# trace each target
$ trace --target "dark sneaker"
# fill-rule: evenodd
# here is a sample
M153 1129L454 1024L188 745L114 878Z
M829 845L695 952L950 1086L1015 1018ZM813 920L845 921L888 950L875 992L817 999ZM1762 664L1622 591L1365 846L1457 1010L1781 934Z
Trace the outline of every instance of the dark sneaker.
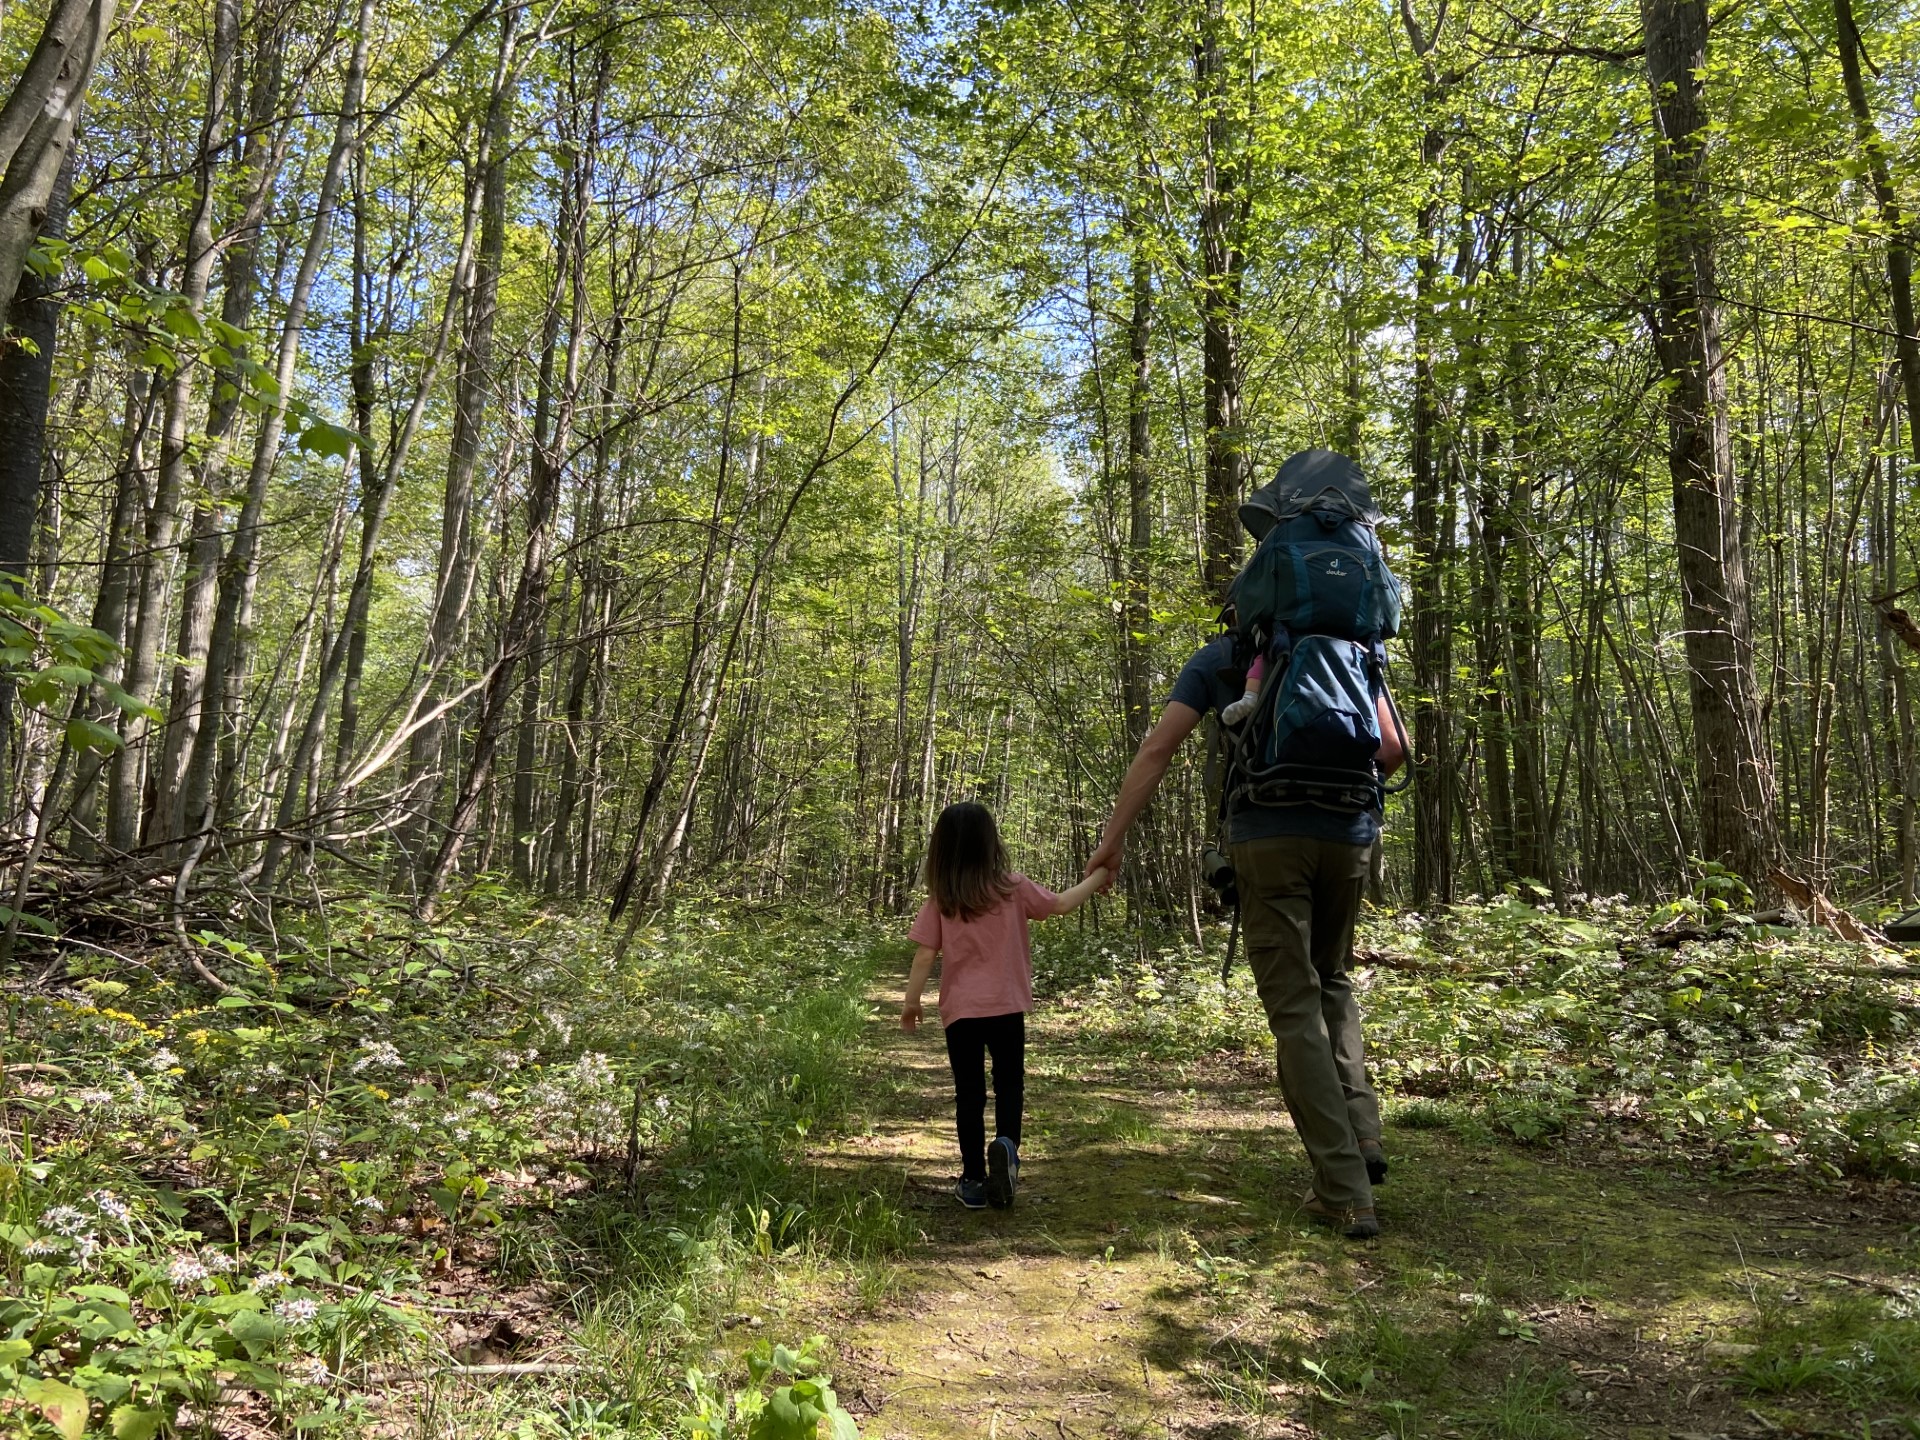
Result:
M1376 1237L1382 1232L1374 1207L1339 1207L1325 1203L1316 1193L1308 1192L1299 1209L1314 1223L1337 1229L1345 1237L1351 1239L1370 1239Z
M989 1175L986 1184L986 1194L990 1203L997 1208L1007 1208L1012 1205L1017 1187L1019 1163L1014 1142L1001 1135L989 1145L987 1154Z
M1381 1141L1377 1139L1362 1138L1358 1142L1360 1152L1366 1167L1370 1185L1379 1186L1387 1180L1389 1166Z
M984 1182L962 1178L956 1182L954 1194L959 1203L970 1210L985 1209L988 1203L988 1189Z

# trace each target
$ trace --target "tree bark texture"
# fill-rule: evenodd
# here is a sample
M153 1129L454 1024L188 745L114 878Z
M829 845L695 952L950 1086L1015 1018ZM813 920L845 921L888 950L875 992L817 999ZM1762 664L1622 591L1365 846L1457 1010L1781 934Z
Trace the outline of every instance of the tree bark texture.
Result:
M1249 468L1241 403L1243 364L1240 348L1240 315L1244 257L1244 230L1250 210L1233 144L1232 104L1222 37L1227 25L1223 0L1206 0L1194 52L1195 85L1202 126L1202 184L1199 222L1201 265L1198 302L1202 329L1203 406L1205 433L1205 536L1204 591L1211 601L1222 602L1239 565L1242 549L1238 507L1244 495Z
M29 252L43 231L87 87L114 20L118 0L54 0L34 51L0 111L0 337L14 324L11 311Z
M1655 347L1665 385L1677 565L1681 588L1703 857L1727 866L1759 889L1779 858L1773 775L1756 686L1747 571L1739 519L1728 414L1726 366L1716 286L1705 79L1708 45L1706 0L1641 0L1655 119L1654 199L1657 306Z

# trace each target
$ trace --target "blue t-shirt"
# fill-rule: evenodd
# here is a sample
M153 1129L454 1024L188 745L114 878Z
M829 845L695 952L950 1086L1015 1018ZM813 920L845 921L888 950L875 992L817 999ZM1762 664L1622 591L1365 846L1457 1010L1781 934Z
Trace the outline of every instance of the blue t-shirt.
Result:
M1283 836L1297 836L1370 847L1379 834L1379 816L1370 810L1350 814L1307 803L1278 806L1257 805L1244 800L1229 806L1228 835L1232 843ZM1245 693L1245 672L1234 664L1232 636L1222 634L1195 652L1178 676L1168 697L1205 714L1217 711Z

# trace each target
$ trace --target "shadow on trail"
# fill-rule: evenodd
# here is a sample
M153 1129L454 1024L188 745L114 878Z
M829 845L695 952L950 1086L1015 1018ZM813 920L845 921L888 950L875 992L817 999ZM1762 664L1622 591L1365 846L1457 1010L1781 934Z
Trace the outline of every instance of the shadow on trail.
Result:
M1897 1394L1846 1409L1817 1386L1771 1397L1774 1413L1758 1421L1746 1349L1839 1287L1899 1283L1920 1261L1919 1235L1870 1198L1711 1180L1640 1166L1597 1167L1467 1134L1388 1128L1394 1172L1378 1196L1385 1236L1356 1246L1309 1227L1296 1211L1310 1178L1261 1056L1231 1056L1188 1069L1115 1059L1057 1015L1037 1015L1032 1036L1021 1193L1012 1211L965 1212L952 1199L951 1089L937 1029L904 1037L877 1006L868 1131L813 1157L821 1185L896 1196L919 1235L884 1292L835 1315L843 1389L859 1398L870 1437L1170 1435L1211 1437L1436 1435L1536 1437L1763 1434L1767 1424L1844 1434L1896 1434Z

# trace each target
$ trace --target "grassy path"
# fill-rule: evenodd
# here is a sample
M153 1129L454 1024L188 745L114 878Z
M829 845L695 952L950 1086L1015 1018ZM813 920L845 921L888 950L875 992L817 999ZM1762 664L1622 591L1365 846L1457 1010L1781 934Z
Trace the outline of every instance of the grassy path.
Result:
M1227 1056L1185 1068L1104 1052L1059 1010L1040 1012L1032 1028L1023 1190L1012 1212L964 1212L951 1199L950 1091L937 1028L909 1038L894 1028L892 999L876 996L867 1128L814 1154L823 1181L899 1195L923 1237L881 1281L813 1295L805 1304L835 1344L838 1383L869 1437L1196 1436L1508 1437L1512 1440L1789 1435L1918 1436L1920 1424L1920 1221L1893 1192L1740 1184L1648 1166L1587 1163L1474 1134L1388 1123L1394 1174L1378 1195L1386 1236L1357 1247L1310 1228L1293 1210L1309 1178L1261 1056Z

